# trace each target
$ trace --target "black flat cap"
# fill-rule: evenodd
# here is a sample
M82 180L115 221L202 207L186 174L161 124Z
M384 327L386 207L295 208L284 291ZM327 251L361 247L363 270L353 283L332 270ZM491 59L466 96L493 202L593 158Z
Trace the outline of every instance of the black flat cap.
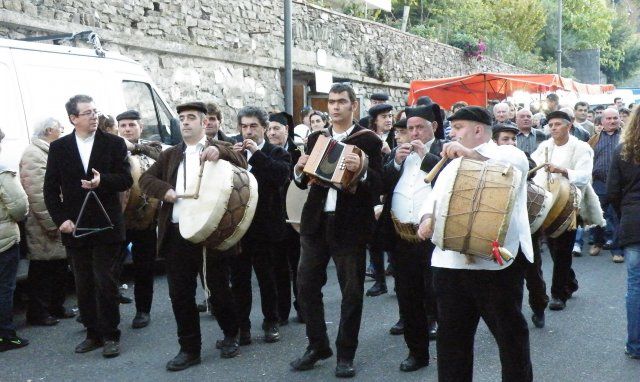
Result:
M368 111L369 117L370 115L371 119L375 119L379 114L388 112L392 110L393 110L393 106L388 104L379 104L371 107Z
M511 123L498 123L492 126L492 134L496 134L500 132L511 132L517 134L519 133L519 130L516 125L515 125Z
M179 113L189 110L193 110L201 112L205 114L207 114L207 110L206 105L202 102L197 101L195 102L190 102L179 105L178 105L176 109L178 114Z
M434 134L435 138L442 139L444 138L443 113L440 108L438 104L434 103L430 103L432 104L418 106L414 107L410 107L405 109L406 118L407 120L413 117L419 117L432 122L436 122L438 126Z
M393 124L393 127L398 128L406 129L407 127L407 119L405 118L403 118L397 121Z
M141 118L140 114L138 111L134 110L128 110L116 116L116 120L119 122L121 120L140 120Z
M492 125L492 120L491 116L488 111L484 108L476 106L468 106L460 109L447 119L450 121L461 120L473 121L478 122L490 126Z
M566 113L561 111L555 111L548 114L547 115L547 121L550 121L551 119L556 118L563 119L569 122L572 122L572 120L570 116Z
M275 113L269 113L269 122L276 122L282 124L280 125L288 126L288 135L292 137L294 136L294 132L293 117L289 113L285 112L279 112Z
M418 98L416 102L416 106L424 106L429 105L433 103L432 99L428 96L422 96Z
M384 102L388 101L389 97L387 94L383 93L373 93L370 97L371 100L379 101L383 101Z

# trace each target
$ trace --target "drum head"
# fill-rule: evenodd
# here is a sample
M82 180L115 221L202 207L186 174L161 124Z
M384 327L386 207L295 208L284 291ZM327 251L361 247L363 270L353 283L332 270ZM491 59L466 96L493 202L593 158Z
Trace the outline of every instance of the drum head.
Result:
M305 189L301 189L292 182L288 186L286 197L286 209L288 221L296 231L300 232L300 223L302 212L303 207L307 199L309 192L309 187Z

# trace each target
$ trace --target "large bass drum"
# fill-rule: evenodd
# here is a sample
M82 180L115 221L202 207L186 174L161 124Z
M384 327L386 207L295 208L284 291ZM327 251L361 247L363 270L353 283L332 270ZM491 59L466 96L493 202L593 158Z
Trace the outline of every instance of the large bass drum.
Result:
M258 187L256 179L249 171L236 166L225 160L220 160L213 162L209 161L205 162L200 187L198 199L185 199L181 201L181 212L179 220L180 233L185 239L195 243L201 243L210 249L226 250L237 244L247 231L253 219L258 199ZM195 183L187 186L186 193L193 193L196 187Z
M553 238L556 238L568 230L575 230L580 197L580 193L576 186L570 183L568 179L562 177L552 178L549 186L551 194L553 195L553 204L542 226L542 228L547 235Z
M538 231L538 230L542 225L552 207L553 199L552 193L537 185L531 181L527 181L527 209L530 226L530 230L532 234Z
M295 185L293 181L288 186L286 197L286 201L287 223L291 224L294 229L298 232L300 232L300 222L303 208L308 196L310 187L308 187L304 190Z
M159 203L158 199L148 197L141 190L139 184L139 180L142 174L156 162L147 156L143 155L129 155L128 159L130 166L133 183L132 187L124 194L126 202L126 206L124 210L125 225L127 229L144 230L149 228L155 221Z
M443 250L451 250L466 255L473 262L472 255L487 260L496 260L500 263L492 252L495 242L500 246L504 245L504 241L508 228L520 181L520 172L513 167L487 161L478 161L465 158L451 162L448 166L452 166L457 174L454 181L447 185L447 191L440 201L441 205L436 216L432 242Z

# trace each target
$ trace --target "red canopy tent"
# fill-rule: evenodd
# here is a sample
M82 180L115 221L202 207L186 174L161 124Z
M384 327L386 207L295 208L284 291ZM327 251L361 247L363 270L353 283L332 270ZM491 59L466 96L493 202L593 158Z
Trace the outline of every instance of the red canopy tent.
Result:
M523 91L531 93L541 93L559 90L571 91L581 94L601 94L615 89L614 85L596 85L584 84L553 74L513 74L491 73L477 73L465 76L453 77L426 80L415 80L411 82L408 101L412 106L420 96L428 96L442 107L449 109L454 102L464 101L471 105L486 106L489 99L502 100L511 95L516 91Z

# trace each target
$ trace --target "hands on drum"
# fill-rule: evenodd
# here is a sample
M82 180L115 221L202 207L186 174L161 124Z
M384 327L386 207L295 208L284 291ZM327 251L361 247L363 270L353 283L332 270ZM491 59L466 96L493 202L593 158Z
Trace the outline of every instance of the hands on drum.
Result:
M100 181L100 174L97 170L93 169L92 170L93 174L93 178L89 181L85 180L81 180L81 187L84 189L91 190L96 188L99 187Z
M549 163L545 165L547 172L552 173L557 173L561 174L566 177L568 177L568 173L567 169L559 166L556 166L550 163Z
M200 156L200 160L204 162L205 161L216 161L220 158L220 153L217 147L213 146L207 146L202 152Z
M433 234L433 230L434 222L432 214L427 214L422 220L420 224L418 229L417 234L420 240L425 241L431 238Z

